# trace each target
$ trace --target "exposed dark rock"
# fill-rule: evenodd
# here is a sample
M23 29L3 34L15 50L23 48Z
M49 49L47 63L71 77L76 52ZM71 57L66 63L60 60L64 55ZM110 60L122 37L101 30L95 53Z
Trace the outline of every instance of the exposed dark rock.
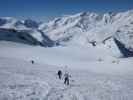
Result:
M114 39L114 40L118 47L120 51L123 55L123 57L133 57L133 51L131 51L131 49L126 48L124 44L115 38Z

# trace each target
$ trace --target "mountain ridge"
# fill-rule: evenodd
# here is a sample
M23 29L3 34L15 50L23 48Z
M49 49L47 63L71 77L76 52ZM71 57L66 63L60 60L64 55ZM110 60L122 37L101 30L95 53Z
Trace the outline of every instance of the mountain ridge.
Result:
M48 22L49 23L43 22L40 23L30 19L23 20L19 20L14 18L8 17L4 18L0 18L0 28L9 30L10 29L16 30L21 32L25 31L41 43L44 43L46 46L48 42L52 45L49 46L56 46L56 44L65 45L80 45L90 47L94 46L103 45L108 48L113 48L113 45L111 45L110 41L113 41L115 43L114 39L116 39L122 43L128 50L133 51L133 10L127 10L129 11L115 13L113 12L102 14L90 12L82 12L77 14L64 16L56 18L55 19Z

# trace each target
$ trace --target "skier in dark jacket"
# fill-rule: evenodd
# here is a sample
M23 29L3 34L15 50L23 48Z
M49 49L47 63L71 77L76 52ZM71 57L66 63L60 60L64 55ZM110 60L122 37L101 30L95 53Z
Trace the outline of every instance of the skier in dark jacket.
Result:
M35 63L34 60L31 60L31 63L34 64Z
M62 77L62 71L60 69L57 74L58 74L59 79L63 78Z

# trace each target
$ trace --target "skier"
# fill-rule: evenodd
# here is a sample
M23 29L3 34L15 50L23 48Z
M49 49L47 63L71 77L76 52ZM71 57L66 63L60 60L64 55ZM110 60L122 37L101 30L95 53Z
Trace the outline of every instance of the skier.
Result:
M64 84L69 85L70 80L68 79L72 76L68 74L70 73L66 72L64 75Z
M34 60L31 60L31 63L34 64L35 63Z
M62 71L60 70L58 70L58 73L57 73L60 80L62 77Z

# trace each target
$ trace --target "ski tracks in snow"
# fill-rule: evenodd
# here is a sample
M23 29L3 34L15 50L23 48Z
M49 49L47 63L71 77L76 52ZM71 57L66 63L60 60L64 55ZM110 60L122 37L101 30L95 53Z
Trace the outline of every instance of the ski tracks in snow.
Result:
M64 86L62 87L55 87L51 88L49 92L46 96L44 100L85 100L82 95L82 94L79 93L75 90L74 90L72 86Z

